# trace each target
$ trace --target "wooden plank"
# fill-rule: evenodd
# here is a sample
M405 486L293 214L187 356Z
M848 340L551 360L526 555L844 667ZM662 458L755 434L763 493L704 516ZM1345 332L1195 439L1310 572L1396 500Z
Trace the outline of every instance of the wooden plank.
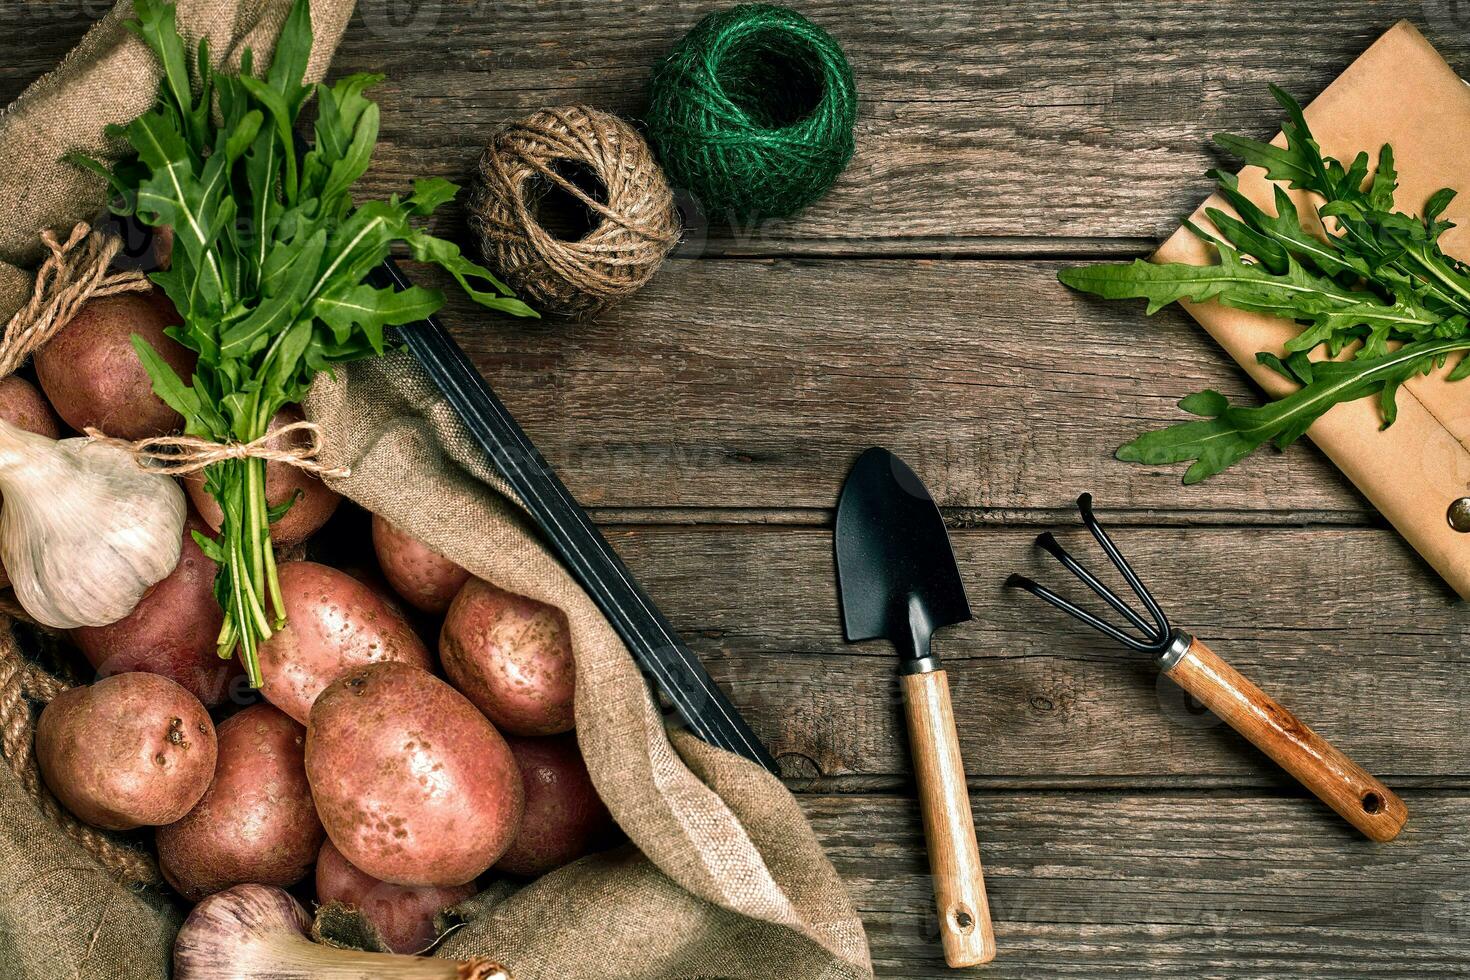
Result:
M1024 980L1072 980L1143 976L1173 978L1345 977L1414 978L1465 976L1470 956L1469 798L1459 794L1411 793L1412 819L1399 843L1377 846L1316 812L1316 801L1231 795L1107 793L1068 794L987 793L973 801L1000 953L983 976ZM937 941L918 809L911 799L883 796L801 796L802 804L864 919L878 976L932 978L946 974Z
M1323 88L1400 16L1413 18L1455 65L1470 70L1470 20L1456 2L1307 0L1286 12L1265 3L1200 4L1182 0L1133 4L1094 0L1056 4L959 0L793 0L793 4L833 31L850 55L862 101L857 157L832 193L797 219L738 224L717 218L710 234L695 233L708 251L765 254L861 240L873 251L950 249L944 240L1059 236L1157 239L1169 233L1209 190L1202 172L1224 159L1209 147L1210 133L1223 130L1266 137L1276 130L1281 114L1265 90L1271 80L1306 99ZM336 59L335 71L384 71L382 143L364 192L403 191L413 178L432 175L467 179L483 146L500 125L544 105L581 101L636 118L642 113L650 68L689 26L719 3L648 0L613 4L589 0L438 0L417 4L361 4ZM0 105L66 53L102 9L94 5L24 0L0 6Z
M1221 159L1208 142L1217 130L1269 137L1282 117L1265 88L1271 80L1309 99L1399 17L1415 18L1454 63L1470 68L1466 15L1453 3L1316 1L1294 4L1289 15L1267 4L1129 3L1100 0L1056 4L959 0L816 0L793 4L833 32L850 56L862 101L857 156L832 193L794 221L736 222L716 216L708 248L764 254L831 240L878 239L884 249L912 238L1003 236L1163 237L1209 192L1203 173ZM389 18L360 16L336 61L339 70L386 71L394 82L382 91L387 146L368 183L376 191L396 190L423 173L466 175L497 126L549 103L585 102L636 118L644 111L647 78L658 58L702 15L719 3L593 3L419 4L395 26Z
M1463 608L1394 534L1381 529L1131 528L1115 537L1176 624L1193 632L1349 755L1394 787L1396 776L1427 776L1463 786L1470 777L1464 732L1470 729L1470 656L1465 649ZM1141 655L1130 654L1029 596L1001 589L1009 572L1021 571L1081 597L1086 590L1032 545L1029 528L985 528L954 531L952 538L976 619L940 632L936 644L950 674L961 746L974 785L1157 784L1285 786L1291 781L1239 736L1194 706ZM841 636L829 531L786 528L614 528L611 542L782 762L797 788L892 786L910 774L892 650L880 641L848 646ZM1112 571L1075 519L1059 534L1087 563Z
M1282 455L1267 450L1201 487L1181 487L1182 467L1145 468L1112 460L1114 448L1143 430L1186 419L1174 402L1189 392L1212 386L1232 396L1256 398L1248 381L1193 321L1173 309L1146 320L1140 304L1108 303L1072 293L1054 279L1059 262L968 261L710 260L672 263L641 295L593 323L507 321L455 300L444 317L480 368L584 505L603 507L830 508L852 459L870 444L887 445L910 462L945 507L1067 509L1080 490L1092 490L1105 510L1342 511L1361 517L1367 505L1306 441Z

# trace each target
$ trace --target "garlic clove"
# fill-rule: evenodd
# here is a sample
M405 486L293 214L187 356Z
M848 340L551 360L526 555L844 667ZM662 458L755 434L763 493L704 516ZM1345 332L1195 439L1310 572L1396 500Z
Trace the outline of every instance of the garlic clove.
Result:
M169 574L179 560L186 509L184 493L172 478L143 471L126 451L81 437L57 441L0 421L0 494L5 501L0 513L0 556L21 606L40 623L58 629L108 625L128 615L146 591Z
M194 908L179 931L174 948L174 980L379 980L389 977L399 980L514 980L504 968L481 958L463 961L355 951L313 943L306 933L311 921L302 906L287 892L277 887L245 883L207 897Z

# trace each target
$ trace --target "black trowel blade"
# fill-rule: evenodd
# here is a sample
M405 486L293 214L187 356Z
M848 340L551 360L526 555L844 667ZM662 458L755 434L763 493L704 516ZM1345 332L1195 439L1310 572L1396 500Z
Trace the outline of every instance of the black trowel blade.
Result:
M845 633L849 642L886 636L898 642L911 634L911 607L918 605L932 629L969 620L971 613L941 513L921 481L901 459L885 449L872 448L861 454L844 484L836 514L835 549Z

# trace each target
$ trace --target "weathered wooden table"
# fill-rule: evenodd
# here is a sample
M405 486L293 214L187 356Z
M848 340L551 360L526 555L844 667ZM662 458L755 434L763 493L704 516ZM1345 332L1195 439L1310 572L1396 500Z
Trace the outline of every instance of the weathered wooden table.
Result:
M840 38L854 65L862 101L857 157L832 194L795 220L713 228L696 237L637 300L591 324L502 322L455 305L446 317L498 391L776 754L864 915L879 975L933 977L943 972L889 649L842 642L830 550L831 507L849 462L870 443L893 447L926 478L948 517L977 618L943 634L1001 951L987 977L1432 977L1470 973L1470 663L1460 638L1470 613L1310 445L1258 456L1200 487L1182 488L1178 473L1115 463L1111 449L1143 428L1179 418L1174 400L1205 385L1247 396L1250 385L1188 318L1078 298L1055 283L1056 267L1083 259L1142 255L1207 193L1212 131L1270 135L1279 121L1267 81L1309 99L1398 17L1412 17L1453 64L1470 73L1470 7L1455 1L1270 3L857 1L796 3ZM465 180L495 127L539 106L579 101L637 117L651 64L712 2L363 2L336 60L337 71L384 70L382 144L368 184L383 195L424 174ZM1039 567L1029 542L1039 528L1075 524L1074 496L1086 488L1169 611L1403 794L1412 818L1396 844L1370 845L1213 718L1195 712L1149 667L1000 586L1008 572ZM62 56L106 4L13 1L0 5L0 104ZM463 213L450 212L439 229L464 239Z

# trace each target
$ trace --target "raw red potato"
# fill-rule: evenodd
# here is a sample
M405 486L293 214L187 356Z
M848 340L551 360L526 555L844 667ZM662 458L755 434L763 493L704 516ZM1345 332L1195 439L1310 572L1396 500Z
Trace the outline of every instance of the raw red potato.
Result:
M373 542L383 574L397 593L419 610L436 615L443 614L470 576L463 568L434 551L414 537L400 530L385 519L375 514L372 519Z
M425 646L426 650L431 651L435 648L442 618L423 613L407 604L389 584L375 561L365 561L335 566L370 589L396 614L410 624Z
M273 704L300 723L307 723L316 697L334 680L355 667L382 661L398 661L431 670L430 654L409 623L368 586L337 569L304 560L280 565L279 574L287 616L287 625L259 647L259 662L264 681L263 694Z
M410 608L404 604L402 598L389 584L377 566L366 561L334 566L347 575L366 586L398 615L408 621L412 614Z
M523 805L522 779L504 739L474 706L450 686L419 667L389 661L355 669L329 685L312 708L306 748L306 768L319 814L332 842L348 861L368 875L394 884L451 886L469 883L501 857L520 827Z
M572 730L574 723L575 668L565 615L557 608L497 588L481 580L472 578L462 589L449 609L440 637L440 657L446 676L502 730L513 734L535 736L557 734Z
M192 513L185 524L180 558L173 572L147 592L128 616L117 622L103 627L82 627L71 632L75 643L102 677L129 671L145 671L169 677L211 707L223 702L236 678L244 676L236 659L221 660L215 649L224 615L212 592L217 567L200 549L190 532L205 529L204 523Z
M316 890L319 903L338 902L357 908L363 917L375 927L393 952L409 954L417 953L429 947L437 937L434 921L439 912L474 895L477 889L473 883L447 887L394 885L370 876L348 862L329 840L323 844L316 867Z
M173 227L168 225L154 227L150 244L153 258L157 268L165 270L170 269L175 240L175 235ZM156 290L157 294L167 296L160 290Z
M193 695L168 679L155 674L125 673L63 692L45 707L36 726L36 761L48 788L75 816L94 826L116 830L171 823L185 815L202 798L215 772L217 754L216 731L205 708Z
M282 462L269 461L265 464L267 502L273 508L295 497L295 502L279 520L271 524L271 538L277 547L285 548L304 542L330 519L342 498L314 475ZM219 530L223 517L219 504L206 490L204 473L200 472L185 477L185 487L194 506L212 529ZM305 418L298 406L286 406L271 419L269 431L301 421ZM280 449L307 444L307 434L298 432L274 446Z
M60 424L50 405L35 386L21 376L11 375L0 380L0 418L19 428L55 439L60 437Z
M218 763L214 779L198 804L183 819L157 830L156 839L160 867L166 879L185 898L194 902L212 893L245 882L289 886L310 872L324 836L303 767L305 731L288 717L269 705L254 705L223 721L218 727Z
M594 849L606 836L612 825L610 814L594 788L573 734L542 738L508 737L507 742L522 774L525 797L525 811L520 832L495 867L502 872L528 877L538 876L570 862Z
M93 426L117 438L138 439L162 435L181 427L183 419L153 393L150 379L131 342L134 333L145 339L182 378L192 377L197 355L164 334L165 328L179 321L167 317L164 305L134 292L90 300L62 330L33 356L39 383L59 416L77 432Z

